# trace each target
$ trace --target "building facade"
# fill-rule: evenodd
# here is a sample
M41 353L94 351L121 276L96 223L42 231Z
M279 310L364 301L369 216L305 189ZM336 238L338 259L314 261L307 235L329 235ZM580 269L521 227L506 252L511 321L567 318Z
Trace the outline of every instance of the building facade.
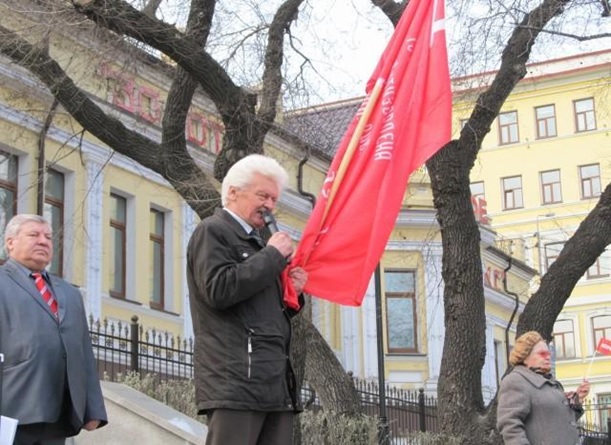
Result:
M545 273L581 222L596 205L601 193L611 181L611 140L609 130L611 126L611 51L606 50L528 65L528 73L508 99L490 132L484 141L471 177L472 194L485 204L490 226L500 234L502 247L507 253L521 258L541 276ZM591 402L601 405L600 416L589 421L605 424L609 411L603 407L611 403L611 358L595 352L601 338L611 338L611 252L608 247L578 282L554 326L555 369L559 379L569 387L576 387L585 377L592 383ZM456 133L462 129L472 108L474 95L478 90L474 83L483 81L480 77L455 79L455 105ZM539 286L536 278L531 292Z
M15 213L44 213L54 228L55 257L49 269L80 288L91 318L126 323L136 314L145 328L189 338L192 334L185 274L186 244L199 219L166 180L131 159L113 151L87 132L55 101L48 90L26 70L0 56L0 230ZM427 172L423 168L412 175L396 225L380 263L382 288L377 296L373 276L361 307L340 307L320 299L312 298L313 320L346 369L362 379L378 378L378 358L383 356L387 383L407 388L425 387L430 394L436 391L444 339L443 281L441 275L441 244ZM38 36L47 39L50 53L103 110L156 143L161 140L160 126L171 80L172 67L123 41L94 39L86 26ZM497 246L497 234L488 226L482 224L482 264L486 302L487 354L481 382L487 399L494 394L505 367L512 313L525 305L534 269ZM306 123L309 135L324 136L327 129L320 121L309 121L312 111L288 115L266 138L266 153L278 159L288 169L291 183L279 203L278 218L281 229L290 233L297 243L312 207L308 197L298 192L298 180L306 191L317 195L333 154L317 140L304 140L312 150L301 172L299 162L306 154L294 122ZM210 99L197 93L185 124L189 151L205 173L211 175L213 163L223 138L223 126ZM15 10L0 5L0 24L18 30L23 22L31 25L35 17L26 18ZM325 111L340 108L348 117L356 101L324 106ZM381 301L383 315L379 326L376 313L376 297ZM378 330L382 329L383 351L377 351ZM342 119L326 119L326 124L342 125Z

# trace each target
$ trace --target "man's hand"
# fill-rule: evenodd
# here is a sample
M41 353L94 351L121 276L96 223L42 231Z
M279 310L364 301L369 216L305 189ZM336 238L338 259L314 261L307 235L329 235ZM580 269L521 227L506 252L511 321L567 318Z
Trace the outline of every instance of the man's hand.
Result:
M307 281L307 277L308 277L307 273L302 267L296 267L289 270L288 275L292 282L294 287L297 294L301 293Z
M276 248L281 254L281 255L289 260L294 251L293 242L289 235L285 232L277 232L272 235L267 244L268 246L272 246Z
M101 422L98 420L89 420L83 427L84 429L88 431L92 431L98 428Z

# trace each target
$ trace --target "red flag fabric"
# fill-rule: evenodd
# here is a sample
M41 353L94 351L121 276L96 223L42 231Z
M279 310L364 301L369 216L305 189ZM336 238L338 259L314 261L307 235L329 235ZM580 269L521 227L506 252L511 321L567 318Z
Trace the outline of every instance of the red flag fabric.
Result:
M293 262L309 272L305 292L340 304L360 306L373 272L383 252L401 206L409 175L451 139L451 94L444 25L444 0L411 0L408 5L367 85L365 98L343 137L326 177L316 205L304 231Z
M603 337L599 340L596 350L597 352L604 355L611 355L611 339L607 339Z

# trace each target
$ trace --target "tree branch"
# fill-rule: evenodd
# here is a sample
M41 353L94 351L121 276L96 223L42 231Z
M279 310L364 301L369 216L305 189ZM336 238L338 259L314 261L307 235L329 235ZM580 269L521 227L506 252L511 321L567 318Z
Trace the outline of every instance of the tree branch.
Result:
M580 36L568 33L564 33L559 31L545 30L546 29L542 30L541 29L541 33L545 33L553 35L556 35L569 38L574 39L578 41L587 41L594 40L611 37L611 33L607 33L597 34L586 36ZM523 28L528 29L527 26Z
M177 176L168 175L163 159L161 145L127 128L117 119L110 117L82 91L59 65L45 51L35 47L9 30L0 25L0 52L38 77L49 89L62 106L78 121L80 125L110 147L134 160L144 166L160 174L171 183L187 202L198 214L208 212L211 200L218 200L218 194L210 184L183 145L182 154L175 153L176 168Z
M518 335L528 330L538 330L546 339L551 340L554 323L577 283L611 243L611 182L601 195L596 206L580 224L577 230L566 243L560 254L542 278L539 289L530 299L529 303L520 317L517 328Z
M527 73L526 66L537 37L551 19L563 12L565 6L571 0L545 0L541 5L525 15L521 23L514 30L502 54L501 66L488 90L481 94L467 123L461 132L460 138L461 146L471 151L471 158L474 163L484 137L489 133L492 124L506 100L517 84Z
M298 9L304 0L287 0L277 11L269 29L268 36L268 42L265 55L264 70L262 81L263 86L260 97L259 110L258 114L261 120L269 125L274 121L276 116L278 99L280 95L282 84L282 74L281 70L283 62L284 46L284 36L289 30L292 22L297 19L298 13Z
M210 55L205 52L197 39L193 36L183 34L173 27L153 17L149 17L122 0L73 0L74 8L102 27L133 38L162 52L172 59L193 76L201 86L204 91L215 103L224 122L227 126L235 116L235 111L249 102L246 98L243 90L234 83L226 72Z

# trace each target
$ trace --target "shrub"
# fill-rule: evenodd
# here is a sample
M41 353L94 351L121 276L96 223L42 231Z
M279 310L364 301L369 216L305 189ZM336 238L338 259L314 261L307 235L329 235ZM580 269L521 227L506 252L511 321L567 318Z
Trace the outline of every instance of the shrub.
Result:
M378 420L372 417L363 415L355 416L350 416L330 411L306 411L300 414L302 445L374 445L378 443L377 437L378 433Z
M300 415L301 435L301 445L378 445L379 422L377 418L365 415L352 416L325 410L315 411L307 410ZM193 380L172 380L159 382L154 374L147 374L143 376L136 372L131 371L125 374L119 374L115 380L119 383L123 383L155 399L200 422L204 421L205 417L197 415ZM442 434L415 432L406 437L395 438L389 442L393 445L460 445L460 440Z
M147 374L141 377L139 373L131 371L127 373L118 375L116 381L127 385L154 399L159 401L196 420L201 421L205 418L198 415L197 412L195 398L195 390L193 381L189 379L183 380L173 380L158 382L154 374Z

